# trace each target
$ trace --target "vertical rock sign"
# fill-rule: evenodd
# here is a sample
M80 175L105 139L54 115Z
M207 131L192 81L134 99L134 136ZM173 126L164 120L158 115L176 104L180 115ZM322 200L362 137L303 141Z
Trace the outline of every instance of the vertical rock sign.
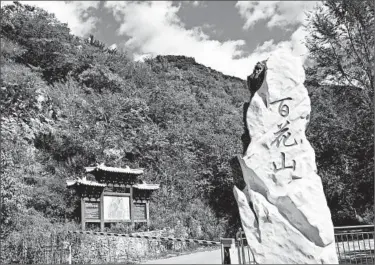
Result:
M334 238L334 229L330 213L323 190L321 179L317 174L314 150L306 138L305 132L311 109L308 93L303 84L305 77L305 73L299 58L294 57L290 54L280 52L271 55L267 61L257 65L248 83L250 91L255 91L246 114L246 125L250 135L251 141L243 157L238 156L246 185L244 192L234 186L234 193L238 206L244 231L256 263L281 264L305 263L324 264L338 263Z

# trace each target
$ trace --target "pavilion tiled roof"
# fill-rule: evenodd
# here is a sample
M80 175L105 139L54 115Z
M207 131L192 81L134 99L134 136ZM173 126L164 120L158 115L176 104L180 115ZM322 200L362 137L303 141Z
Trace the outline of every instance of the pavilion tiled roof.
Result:
M73 186L78 184L79 185L93 186L100 187L105 187L106 185L107 184L102 184L95 181L90 181L86 179L78 179L74 180L67 180L66 182L68 187Z
M142 183L140 184L136 184L132 187L140 190L156 190L160 188L160 185L158 184L150 184Z
M101 171L117 173L122 173L138 175L143 174L144 172L142 168L136 169L131 169L130 167L126 166L126 168L108 167L103 164L100 164L100 165L93 167L85 167L85 169L87 173L91 173L97 171Z

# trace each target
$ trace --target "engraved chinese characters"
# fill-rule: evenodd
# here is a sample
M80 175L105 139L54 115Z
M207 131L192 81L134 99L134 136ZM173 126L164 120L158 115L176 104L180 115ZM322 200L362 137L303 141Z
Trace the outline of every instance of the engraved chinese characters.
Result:
M292 134L288 131L289 129L287 126L291 123L288 121L287 120L285 125L280 124L278 125L279 131L273 134L277 135L276 139L270 144L274 144L276 142L278 148L280 145L282 139L282 141L283 145L287 147L290 146L296 145L297 143L297 142L294 138L294 143L288 144L285 142L288 140L291 135Z
M297 142L295 138L292 142L288 141L291 136L291 133L288 126L290 123L287 119L284 124L282 123L278 124L278 131L274 133L276 137L275 138L271 143L271 145L276 145L276 147L280 147L280 143L281 144L286 147L289 147L297 145ZM279 106L278 111L281 116L286 118L289 114L290 109L286 102L284 101L292 100L291 96L285 98L281 99L271 102L270 105L274 104L279 103ZM281 166L278 167L276 163L274 162L273 161L274 171L276 173L281 170L287 169L291 169L294 171L296 168L296 161L294 160L293 159L289 165L286 164L286 154L283 152L281 152Z
M287 117L289 114L289 106L286 104L284 104L284 101L288 100L292 100L292 98L290 97L286 97L288 98L285 98L278 100L275 101L270 103L271 104L280 103L279 106L279 110L278 108L279 114L283 117Z

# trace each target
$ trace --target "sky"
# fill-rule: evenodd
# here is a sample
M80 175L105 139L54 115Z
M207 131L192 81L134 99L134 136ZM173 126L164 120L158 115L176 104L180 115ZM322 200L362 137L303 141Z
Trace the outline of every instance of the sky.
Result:
M303 42L306 34L303 25L305 23L306 13L321 3L316 1L19 1L24 4L35 5L55 14L56 18L62 22L67 23L73 34L83 37L88 37L91 33L97 39L103 42L108 46L127 51L136 60L141 60L158 55L184 55L190 57L194 57L197 62L229 75L245 79L252 71L256 62L267 59L274 52L282 50L287 51L300 58L302 63L306 62L307 50ZM13 2L1 1L2 5Z

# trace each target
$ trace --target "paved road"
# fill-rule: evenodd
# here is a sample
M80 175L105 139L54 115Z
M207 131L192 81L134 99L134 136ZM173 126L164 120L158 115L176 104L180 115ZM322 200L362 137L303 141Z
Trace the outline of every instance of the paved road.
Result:
M141 263L144 264L222 264L221 259L221 249L216 249L218 250L213 250L194 253L168 258L155 260L144 262Z

